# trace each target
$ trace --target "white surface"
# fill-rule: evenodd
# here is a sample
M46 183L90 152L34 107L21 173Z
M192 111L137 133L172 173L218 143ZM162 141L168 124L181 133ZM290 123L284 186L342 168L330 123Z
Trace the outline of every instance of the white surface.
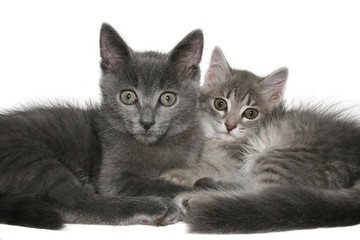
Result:
M82 102L91 99L98 102L99 96L98 80L100 75L98 42L101 23L107 22L113 25L134 50L156 50L167 52L190 31L198 27L204 31L205 39L204 57L201 66L204 72L209 62L211 51L215 45L220 45L231 66L252 71L260 75L267 75L278 67L289 66L290 74L286 95L286 99L340 100L355 106L360 106L360 70L360 8L355 1L196 1L192 0L170 1L125 1L97 1L0 1L0 109L12 108L20 103L41 102L45 99L70 99ZM109 239L131 238L170 239L223 239L224 236L187 234L185 224L177 224L166 227L133 226L121 227L68 225L63 231L50 231L0 225L0 239L97 239L105 237ZM307 239L311 238L332 239L356 239L360 234L359 225L348 228L325 229L254 235L226 236L226 238L247 239Z
M221 239L232 240L234 239L239 240L280 240L284 239L289 240L311 240L315 239L328 240L335 240L344 239L348 240L355 239L359 239L360 226L338 228L307 230L302 230L283 232L258 234L218 235L190 234L186 232L186 226L182 223L165 227L137 226L102 226L90 225L86 226L74 225L68 225L64 230L58 231L41 230L14 226L0 225L0 239L4 240L21 239L36 240L40 239L53 240L75 239L80 240L100 240L104 239L109 240L117 239L136 240L154 239L159 240L165 239L178 240L217 240Z

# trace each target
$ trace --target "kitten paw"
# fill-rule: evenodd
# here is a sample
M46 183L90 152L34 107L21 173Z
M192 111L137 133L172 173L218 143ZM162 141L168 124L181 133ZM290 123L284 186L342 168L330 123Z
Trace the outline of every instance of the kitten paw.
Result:
M142 213L136 215L132 220L131 224L139 224L148 225L163 226L175 223L179 221L180 217L179 209L170 199L154 198L150 198L146 200L146 204L142 203L141 209L136 209Z
M178 207L183 218L194 208L194 204L201 202L201 200L199 200L199 197L202 196L198 193L184 193L179 195L173 200Z
M215 200L215 199L223 197L224 193L226 196L226 193L218 191L200 191L196 192L188 192L180 194L174 199L174 202L178 207L180 211L181 215L183 221L187 222L187 217L192 215L197 214L199 208L202 208L208 204L209 204Z
M193 179L190 175L189 177L188 171L180 169L173 169L175 170L170 170L163 173L160 177L160 178L164 180L172 183L176 185L184 186L189 187L193 187L194 183L197 179Z
M166 213L163 217L158 223L158 225L163 226L172 224L177 223L180 219L181 215L180 214L179 208L171 201L171 204L168 204L167 208L167 212Z

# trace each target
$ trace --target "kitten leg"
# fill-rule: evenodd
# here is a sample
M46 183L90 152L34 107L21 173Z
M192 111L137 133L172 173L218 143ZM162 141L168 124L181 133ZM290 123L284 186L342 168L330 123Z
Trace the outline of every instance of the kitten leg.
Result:
M212 191L204 191L190 192L179 194L174 200L175 204L179 207L180 211L183 216L185 221L186 221L188 215L195 211L197 207L211 202L214 198L221 197L231 196L231 192L223 192L214 190Z
M100 185L100 193L104 196L112 197L117 196L135 196L133 197L156 196L167 197L171 198L175 197L178 193L191 190L188 187L176 185L172 183L159 178L149 178L141 176L131 173L123 173L119 175L118 179L113 180L105 185Z
M190 225L190 232L217 233L247 233L277 231L326 227L345 226L359 224L360 217L359 210L359 192L357 187L346 189L337 189L331 190L319 188L293 186L285 185L283 186L269 186L258 190L236 191L229 191L225 192L217 191L186 193L179 195L175 200L184 215L183 220Z
M159 177L162 179L169 182L174 184L177 185L189 187L192 187L194 184L199 178L195 171L190 168L186 169L184 168L182 169L173 169L165 172Z
M83 187L75 184L68 179L50 190L48 194L49 200L53 202L55 206L61 214L66 223L98 224L117 225L142 224L153 225L165 225L177 222L179 218L178 209L170 199L149 196L145 197L133 197L127 196L107 197L91 194L85 191Z
M75 207L65 207L58 209L67 223L96 224L119 225L141 224L150 225L155 225L160 226L175 223L179 220L179 210L172 202L162 198L156 197L124 197L114 198L94 197L93 199L83 200L78 203Z
M35 157L30 156L27 158L22 158L18 161L12 161L12 167L16 166L21 174L15 175L7 176L6 180L8 185L24 195L36 195L41 196L43 203L39 202L38 204L26 206L27 201L21 201L14 209L14 214L21 214L26 215L29 220L27 226L37 226L43 228L60 228L61 224L56 222L77 223L111 224L114 225L142 224L165 225L178 221L178 211L173 202L164 198L147 197L141 198L121 196L116 198L110 198L93 195L90 191L95 189L89 184L84 187L76 176L69 170L63 166L60 162L55 159ZM41 223L35 216L43 216L50 219L43 219ZM23 224L17 218L13 224ZM11 221L10 215L7 219L0 220L3 222ZM56 227L51 221L50 217L55 219ZM41 204L48 206L42 210ZM26 168L21 165L27 163Z

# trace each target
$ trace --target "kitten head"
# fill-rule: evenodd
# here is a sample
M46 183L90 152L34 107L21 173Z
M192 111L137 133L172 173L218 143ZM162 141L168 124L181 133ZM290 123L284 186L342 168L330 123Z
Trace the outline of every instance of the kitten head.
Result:
M102 61L101 66L103 73L101 81L101 86L103 101L104 116L114 129L123 133L128 134L141 143L146 144L155 143L165 137L172 137L192 127L194 122L197 118L197 101L199 93L199 84L200 74L199 63L202 57L203 43L203 34L199 29L188 34L184 39L180 41L170 53L166 54L155 52L134 52L110 25L103 23L100 36L100 44Z
M216 47L213 51L209 68L205 77L205 82L201 92L201 104L204 115L204 119L205 133L208 137L221 139L227 141L234 141L243 137L246 129L252 124L265 117L272 114L282 103L284 89L288 74L287 68L282 68L275 71L266 77L259 77L250 72L232 69L227 62L220 48Z

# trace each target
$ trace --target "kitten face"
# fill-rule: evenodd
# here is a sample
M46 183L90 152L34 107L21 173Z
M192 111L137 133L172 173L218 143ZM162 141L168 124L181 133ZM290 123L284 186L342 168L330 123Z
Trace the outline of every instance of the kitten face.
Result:
M265 110L261 107L256 99L254 99L247 93L243 93L238 89L233 89L226 94L214 93L208 97L204 106L207 109L204 115L205 119L208 123L208 127L211 127L214 135L212 136L226 141L234 141L243 137L246 129L254 122L255 122L263 117ZM208 128L206 132L210 133Z
M201 104L203 115L204 128L206 136L212 138L217 138L226 141L235 141L244 137L245 132L250 126L266 116L271 114L282 99L283 91L287 77L287 69L280 69L264 78L259 77L249 72L231 69L228 64L223 54L219 48L215 48L212 57L211 63L202 89L201 100Z
M109 34L110 28L102 32L102 61L102 66L104 73L101 83L104 106L107 110L108 120L117 131L130 135L139 142L145 144L151 144L168 137L173 137L189 128L192 123L192 119L196 118L196 110L199 87L199 70L198 65L201 59L203 42L201 31L194 31L187 36L168 54L162 54L154 52L146 52L142 53L134 52L120 41L117 32Z
M173 82L172 74L167 72L160 73L156 70L164 67L150 62L145 74L143 71L144 64L141 69L138 68L132 69L133 77L129 76L119 81L119 78L114 79L113 84L107 83L104 90L109 94L107 100L112 107L112 112L114 121L113 126L122 132L131 134L138 141L144 143L154 143L165 135L170 136L174 136L190 126L190 120L181 115L186 114L190 119L194 115L196 102L198 95L198 87L195 81L189 84Z

